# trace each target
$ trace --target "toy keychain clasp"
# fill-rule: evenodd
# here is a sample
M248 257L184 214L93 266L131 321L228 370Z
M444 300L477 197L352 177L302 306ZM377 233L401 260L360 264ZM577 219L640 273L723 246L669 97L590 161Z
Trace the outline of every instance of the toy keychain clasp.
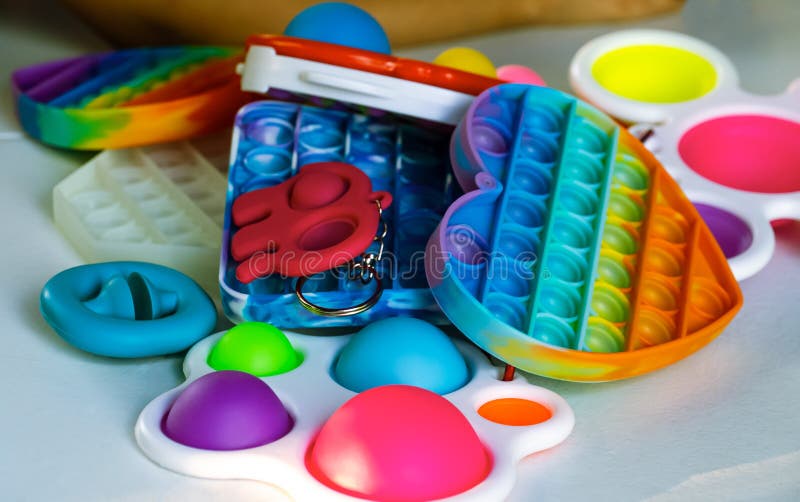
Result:
M374 279L376 283L376 288L373 294L363 302L349 307L339 308L330 308L317 305L306 298L302 291L309 277L305 276L298 278L295 287L295 293L301 305L308 310L319 315L331 317L341 317L355 315L362 313L374 306L379 300L383 292L382 280L376 268L378 263L383 259L384 246L384 240L388 234L388 225L382 216L383 210L380 200L374 200L378 210L379 224L379 231L375 236L373 240L378 243L378 252L365 252L345 265L347 269L348 280L360 280L363 285L369 284Z

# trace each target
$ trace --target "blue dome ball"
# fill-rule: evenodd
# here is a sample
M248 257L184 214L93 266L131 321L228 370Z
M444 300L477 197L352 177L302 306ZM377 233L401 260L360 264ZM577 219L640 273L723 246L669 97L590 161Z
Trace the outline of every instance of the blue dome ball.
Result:
M369 324L353 335L339 353L333 368L334 379L341 385L355 392L362 392L377 386L399 384L416 386L441 394L452 392L466 384L470 378L469 370L465 359L450 338L437 327L423 320L405 317L383 319Z
M284 31L284 35L340 45L386 54L391 52L389 41L381 25L367 12L355 6L346 3L336 2L326 2L309 7L295 16Z

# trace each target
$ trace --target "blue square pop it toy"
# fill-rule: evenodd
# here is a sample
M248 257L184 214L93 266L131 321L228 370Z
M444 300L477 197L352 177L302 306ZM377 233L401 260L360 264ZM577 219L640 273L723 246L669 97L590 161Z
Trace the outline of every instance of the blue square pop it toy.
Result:
M262 101L250 104L241 109L236 119L232 143L220 270L220 282L225 313L236 323L248 320L268 322L281 327L309 327L363 325L371 320L402 314L437 322L445 320L430 293L424 271L424 249L428 238L459 191L451 173L448 150L451 127L408 122L390 115L370 116L350 111L328 109L283 102ZM384 290L378 303L362 314L344 317L324 317L305 310L295 294L295 279L272 274L245 284L236 279L235 271L238 264L231 255L231 240L237 229L231 218L231 205L241 194L282 183L308 163L342 161L356 166L370 177L373 191L385 190L393 194L394 202L382 215L390 230L384 240L384 259L378 263ZM306 298L318 305L330 308L343 308L363 302L371 293L372 285L350 280L344 271L335 269L311 277L303 288Z

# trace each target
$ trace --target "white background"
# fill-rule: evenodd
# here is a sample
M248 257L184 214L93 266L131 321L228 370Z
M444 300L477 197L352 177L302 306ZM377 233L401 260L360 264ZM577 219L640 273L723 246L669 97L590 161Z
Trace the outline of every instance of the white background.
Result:
M0 209L3 236L0 251L0 498L7 500L188 499L200 500L285 499L275 488L253 482L197 480L174 474L151 463L137 448L132 431L138 413L150 399L181 382L181 356L124 361L94 357L72 348L50 330L38 313L38 294L47 279L61 270L83 262L52 225L51 187L88 159L89 155L55 150L6 133L19 130L14 116L7 78L14 68L103 49L107 46L59 8L44 0L24 6L0 6ZM800 288L800 222L779 229L775 257L761 273L741 284L746 302L740 314L717 340L699 353L656 373L620 383L581 385L528 377L533 382L561 393L574 408L578 425L563 445L525 459L518 469L519 480L509 500L675 500L715 498L750 500L800 499ZM567 90L567 68L572 55L585 41L605 32L634 26L673 29L699 37L718 47L734 61L746 90L762 93L778 93L800 74L800 2L789 0L690 0L683 12L642 22L561 28L530 28L457 41L485 52L498 65L518 62L535 68L552 86ZM454 42L399 52L403 55L429 60Z

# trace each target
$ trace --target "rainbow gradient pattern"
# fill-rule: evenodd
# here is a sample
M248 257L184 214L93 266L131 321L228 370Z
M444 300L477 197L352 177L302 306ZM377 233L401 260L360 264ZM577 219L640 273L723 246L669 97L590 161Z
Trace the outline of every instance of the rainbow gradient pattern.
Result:
M220 47L179 47L133 49L89 55L35 65L17 70L11 77L18 117L24 130L32 137L50 145L70 149L92 150L128 147L186 139L204 134L231 124L238 108L251 99L248 94L241 91L235 70L242 57L240 50Z
M641 143L600 111L571 96L552 89L508 83L486 91L476 99L454 133L451 148L454 172L465 193L449 207L426 249L427 278L441 310L473 343L512 366L547 377L577 381L606 381L630 377L666 366L696 351L720 334L742 305L742 294L723 254L706 224L675 182Z

